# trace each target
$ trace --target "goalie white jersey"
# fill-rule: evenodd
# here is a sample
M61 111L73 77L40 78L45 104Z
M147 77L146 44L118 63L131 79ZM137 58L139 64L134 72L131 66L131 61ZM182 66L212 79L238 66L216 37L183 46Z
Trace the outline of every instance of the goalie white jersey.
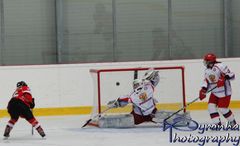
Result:
M153 97L154 87L150 82L146 82L134 90L133 91L130 95L126 96L123 96L119 98L119 99L121 106L124 106L128 104L128 103L132 103L133 105L133 109L134 113L139 114L137 115L142 115L144 116L152 114L153 110L156 108L155 105L155 101Z
M224 86L215 88L216 89L212 90L212 93L218 97L224 97L232 94L231 83L230 85L230 80L233 80L235 76L234 73L229 70L227 66L221 63L217 63L211 68L206 68L205 71L205 78L203 82L202 87L204 87L210 90L215 87L217 83L221 76L227 76L230 78L225 80Z

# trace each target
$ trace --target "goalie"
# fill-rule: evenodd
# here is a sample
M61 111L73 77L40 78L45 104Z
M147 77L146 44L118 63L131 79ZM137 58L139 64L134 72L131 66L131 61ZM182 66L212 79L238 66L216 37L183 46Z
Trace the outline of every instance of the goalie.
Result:
M131 113L133 115L134 123L134 124L138 124L142 123L146 121L151 121L155 114L157 110L156 106L155 105L156 100L153 97L154 87L158 84L159 80L159 76L157 71L151 70L150 71L146 73L143 79L144 80L139 79L135 79L133 82L133 90L129 95L120 97L116 100L111 101L108 103L108 107L115 108L126 106L127 104L132 103L133 105L133 109Z
M142 79L135 79L133 82L133 91L129 94L125 96L122 96L115 100L111 101L107 104L109 108L114 108L123 107L131 103L133 107L132 106L132 111L130 114L118 115L108 115L100 118L99 121L99 127L104 128L125 128L140 124L144 122L150 122L157 123L160 121L157 121L160 117L163 121L163 112L159 111L157 111L156 104L156 100L153 96L154 92L154 88L158 85L160 78L158 73L159 72L152 69L149 69L145 74ZM165 113L165 117L166 119L166 115Z

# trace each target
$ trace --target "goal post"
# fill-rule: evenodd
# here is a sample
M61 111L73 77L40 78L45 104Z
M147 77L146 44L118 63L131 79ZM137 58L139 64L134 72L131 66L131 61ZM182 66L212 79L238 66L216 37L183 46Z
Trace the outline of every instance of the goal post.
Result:
M91 77L92 75L94 89L93 106L93 110L92 115L100 113L106 108L108 101L116 99L121 96L129 94L133 90L132 85L133 80L137 78L142 78L144 74L150 67L146 67L142 68L118 68L110 69L112 68L106 69L90 69ZM158 71L159 71L160 81L156 87L154 93L154 98L158 101L157 106L158 109L175 111L181 108L186 105L185 90L185 71L183 66L171 66L169 67L151 67ZM128 106L107 111L110 113L124 113L131 112L131 105Z

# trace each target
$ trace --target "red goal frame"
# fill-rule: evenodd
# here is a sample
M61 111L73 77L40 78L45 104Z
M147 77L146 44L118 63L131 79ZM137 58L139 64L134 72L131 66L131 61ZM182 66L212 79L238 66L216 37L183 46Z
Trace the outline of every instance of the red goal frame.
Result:
M100 86L101 82L100 77L101 73L108 72L114 72L129 71L148 70L149 68L150 67L146 68L148 67L141 68L137 67L139 68L122 68L106 69L89 69L90 73L94 73L97 74L97 87L98 109L98 113L101 113L101 91ZM154 69L159 70L181 70L182 88L183 105L184 107L186 106L186 102L185 87L185 70L184 66L171 66L169 67L153 67ZM185 108L184 111L185 113Z

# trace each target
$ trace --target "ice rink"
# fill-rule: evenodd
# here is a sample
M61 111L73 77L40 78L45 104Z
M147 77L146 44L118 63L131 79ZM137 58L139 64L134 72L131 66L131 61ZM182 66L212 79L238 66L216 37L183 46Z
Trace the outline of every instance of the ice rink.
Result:
M198 143L189 142L182 143L178 142L174 143L170 143L170 134L168 130L164 132L158 127L154 127L140 126L136 128L124 129L113 129L85 128L81 128L85 121L89 119L89 115L82 115L77 116L63 116L41 117L37 117L37 118L44 129L47 135L46 139L41 138L35 130L33 136L31 133L31 127L25 120L21 119L17 123L12 131L9 139L7 140L0 139L0 146L175 146L197 146ZM191 111L192 118L198 122L202 123L211 122L207 111ZM204 136L225 136L230 134L230 136L240 137L240 131L208 131L204 133ZM2 118L0 121L0 128L2 135L6 124L9 118ZM197 131L187 132L183 132L177 131L178 134L183 135L190 135L188 134L203 136L198 134ZM238 123L240 118L240 110L233 110ZM229 146L235 144L230 141L228 143L224 142L220 146ZM218 145L217 143L206 143L205 146L213 146Z

